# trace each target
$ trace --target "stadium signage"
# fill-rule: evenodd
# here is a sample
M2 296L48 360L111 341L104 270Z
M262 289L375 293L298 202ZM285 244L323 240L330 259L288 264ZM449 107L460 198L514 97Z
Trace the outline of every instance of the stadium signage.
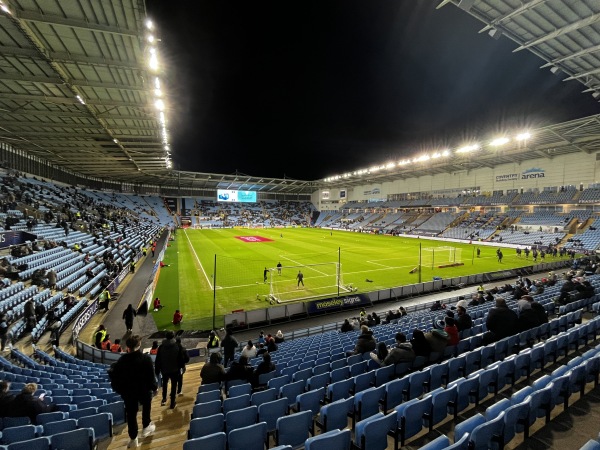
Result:
M511 174L501 175L496 176L496 182L509 181L514 180L518 180L519 178L519 174L515 173Z
M309 313L312 313L320 311L325 311L335 309L340 309L365 305L370 303L369 297L362 294L339 298L333 298L322 300L313 301L308 304L307 309Z
M19 245L23 243L28 240L35 240L35 235L21 231L8 231L0 233L0 248L5 248L14 245Z
M98 301L94 300L91 304L87 306L85 310L78 316L74 323L72 331L74 339L77 339L80 332L85 326L97 311L98 309Z
M372 188L374 189L364 191L363 193L365 196L369 195L380 194L381 192L379 188Z
M545 172L543 169L537 168L532 168L527 170L522 173L521 179L525 179L544 178L545 176Z

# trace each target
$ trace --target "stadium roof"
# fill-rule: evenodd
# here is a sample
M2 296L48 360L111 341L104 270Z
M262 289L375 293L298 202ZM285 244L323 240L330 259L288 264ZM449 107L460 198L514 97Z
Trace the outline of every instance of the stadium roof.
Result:
M169 150L164 138L155 96L155 77L146 63L150 59L147 37L145 4L143 0L62 1L56 0L0 0L0 140L71 171L95 178L172 187L206 189L235 189L307 195L319 188L351 186L461 170L467 170L542 157L549 158L562 154L600 150L600 116L588 117L532 131L532 138L525 143L512 143L497 149L484 146L476 153L454 154L449 158L417 162L339 178L331 182L258 177L242 174L212 174L170 170L166 164ZM600 2L594 0L565 2L561 0L533 0L526 3L504 0L443 0L438 6L454 3L485 23L484 31L492 32L493 37L505 35L518 43L518 48L532 51L546 62L545 66L583 83L594 96L600 96ZM176 116L176 106L166 113Z
M485 24L480 32L485 32L496 39L506 36L517 44L514 52L528 50L546 62L540 68L546 68L558 76L562 76L565 82L580 81L585 87L582 92L590 92L596 99L600 97L600 2L596 0L531 0L527 1L505 0L443 0L439 3L438 8L451 3L466 11Z

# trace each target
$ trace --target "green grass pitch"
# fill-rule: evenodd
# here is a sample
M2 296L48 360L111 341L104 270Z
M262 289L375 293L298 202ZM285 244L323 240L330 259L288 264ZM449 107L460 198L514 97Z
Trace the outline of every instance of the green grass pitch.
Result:
M214 229L210 230L180 229L166 251L164 262L170 266L162 268L154 296L159 296L164 307L160 312L151 312L159 329L174 328L170 321L176 308L184 314L182 329L208 329L212 327L214 303L217 328L223 326L223 316L235 310L250 310L268 307L271 277L279 298L284 302L336 296L337 292L335 269L339 251L344 285L353 285L359 293L418 283L419 273L409 273L419 262L419 248L452 247L461 248L462 266L443 268L422 268L421 281L431 281L435 276L445 278L526 266L533 262L516 256L514 249L503 248L504 259L498 264L495 247L482 246L480 259L475 256L476 244L461 244L419 239L305 228L281 229ZM305 287L297 288L296 276L300 267L304 275ZM250 242L239 239L254 236L267 240L257 242ZM284 266L280 276L275 269L278 261ZM262 279L265 267L269 270L267 283Z

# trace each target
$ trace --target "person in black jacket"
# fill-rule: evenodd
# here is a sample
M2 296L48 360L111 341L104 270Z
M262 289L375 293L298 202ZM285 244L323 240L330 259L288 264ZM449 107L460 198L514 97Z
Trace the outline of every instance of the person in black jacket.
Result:
M151 421L151 406L153 394L157 393L158 387L154 372L152 359L140 351L141 339L140 335L134 335L127 338L126 345L129 352L122 355L117 362L110 367L109 374L113 390L121 395L124 401L126 411L129 436L131 440L128 447L138 447L138 430L137 415L140 403L142 407L142 437L147 437L154 432L155 426Z
M259 375L268 373L272 372L276 370L276 366L272 361L271 356L268 352L262 353L263 361L259 363L253 373L253 386L258 386L259 379Z
M361 325L361 334L358 336L354 350L350 354L361 354L375 350L376 346L376 340L373 335L373 332L365 325Z
M534 300L532 296L527 295L522 297L523 300L527 300L531 305L531 309L535 312L538 319L539 324L548 323L549 319L544 306Z
M250 365L249 365L247 357L243 356L240 356L238 361L234 361L231 365L229 369L226 374L226 380L243 380L248 382L252 381L254 368Z
M494 342L517 333L518 331L518 315L508 307L505 300L502 298L496 298L496 306L490 309L487 317L486 324L488 330L484 335L484 345Z
M465 306L457 306L457 312L456 325L459 332L460 332L466 329L470 329L472 326L472 319L466 310Z
M526 300L522 299L518 301L519 314L518 315L518 331L520 332L525 331L538 326L541 325L539 318L535 311L532 310L530 302Z
M170 397L170 409L174 409L176 405L175 397L177 390L177 385L181 372L181 368L185 365L184 360L184 351L182 346L177 344L172 331L167 331L165 339L159 347L157 353L155 363L155 375L162 374L162 397L161 406L166 405L168 383L171 382Z
M186 364L189 363L190 359L186 349L183 346L181 342L181 338L177 336L176 341L177 345L179 346L182 353L182 357L179 375L177 382L177 394L182 396L182 391L183 375L186 371Z
M19 394L14 398L9 416L14 417L29 417L32 424L36 424L37 415L50 412L57 411L57 406L44 403L43 399L35 396L34 395L38 388L37 383L28 383L23 388L20 394Z
M234 359L235 352L239 345L238 341L233 336L233 331L231 328L227 328L226 335L221 342L221 346L223 347L224 363L223 362L224 367L227 367L228 363Z
M134 319L137 315L135 310L134 309L132 304L129 304L127 308L124 310L123 315L122 317L125 322L127 331L131 333L132 330Z
M4 380L0 381L0 417L9 417L12 411L12 407L15 397L14 395L9 392L10 383Z

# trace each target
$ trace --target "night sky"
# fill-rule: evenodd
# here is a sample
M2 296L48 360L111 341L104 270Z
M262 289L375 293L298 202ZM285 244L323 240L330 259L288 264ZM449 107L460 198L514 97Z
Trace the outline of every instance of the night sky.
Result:
M600 106L578 81L563 82L564 72L553 76L548 69L538 69L545 62L526 50L512 54L517 45L504 36L497 41L478 31L484 25L451 4L435 11L438 1L361 0L273 1L146 0L148 15L156 22L168 100L168 119L175 169L193 171L313 180L438 149L461 146L468 138L488 139L503 131L515 132L600 113Z

